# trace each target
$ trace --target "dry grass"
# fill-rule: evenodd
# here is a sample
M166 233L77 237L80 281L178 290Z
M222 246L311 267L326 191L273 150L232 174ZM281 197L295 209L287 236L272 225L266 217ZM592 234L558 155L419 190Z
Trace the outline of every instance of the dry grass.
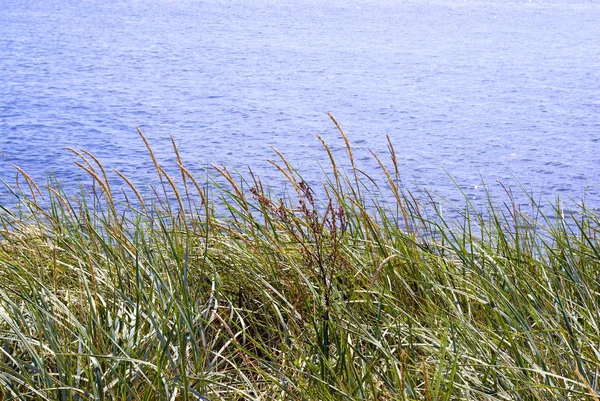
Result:
M390 142L391 168L378 158L388 187L375 188L356 165L345 135L352 169L348 174L336 167L322 189L311 188L282 156L275 164L295 191L283 199L275 198L257 177L232 175L225 167L215 167L216 179L207 184L187 171L175 147L180 172L169 175L150 151L159 179L152 200L120 173L129 194L124 202L113 192L104 166L88 152L74 152L96 190L73 198L57 185L41 189L23 172L18 204L1 206L0 223L0 399L103 400L441 400L462 399L485 400L598 399L600 267L599 215L584 208L572 220L546 218L541 209L528 216L511 205L498 207L491 200L484 216L468 205L462 217L442 216L435 207L423 206L415 196L399 187L395 154ZM372 191L383 191L392 204L373 202Z

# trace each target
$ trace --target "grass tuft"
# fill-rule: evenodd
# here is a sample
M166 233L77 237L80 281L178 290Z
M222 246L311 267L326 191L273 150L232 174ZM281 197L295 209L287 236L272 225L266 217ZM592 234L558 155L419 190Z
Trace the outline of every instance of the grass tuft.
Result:
M280 152L272 163L289 183L292 192L279 198L251 172L244 176L214 165L214 174L203 180L189 173L173 140L178 172L167 173L140 131L154 165L158 184L145 192L119 171L123 186L117 192L100 160L88 152L72 150L91 185L74 197L55 182L43 187L18 168L24 185L9 189L18 201L0 205L0 400L500 400L599 399L600 333L600 215L584 206L565 216L559 201L548 216L536 202L528 214L518 208L509 189L509 201L499 206L490 197L483 212L468 201L453 213L442 212L439 202L401 188L396 154L390 140L388 161L375 155L383 176L380 187L356 165L349 140L332 116L346 144L351 168L345 172L320 137L334 168L322 187L311 187Z

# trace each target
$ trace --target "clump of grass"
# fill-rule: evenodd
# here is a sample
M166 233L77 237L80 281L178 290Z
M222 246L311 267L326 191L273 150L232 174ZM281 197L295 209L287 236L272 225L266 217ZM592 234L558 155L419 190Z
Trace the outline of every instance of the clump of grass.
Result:
M215 165L215 177L202 181L187 170L173 142L179 172L170 175L154 156L144 136L160 182L147 194L120 172L125 193L118 196L104 166L91 153L74 151L91 184L78 197L67 194L56 181L42 188L21 170L22 186L12 189L19 202L0 208L0 399L63 400L332 400L569 399L598 400L600 259L599 214L582 206L579 215L553 220L538 207L527 215L510 202L500 206L490 200L483 214L467 201L462 213L449 215L400 187L398 165L391 141L389 162L377 157L386 186L380 188L355 163L350 143L338 124L346 144L351 171L341 171L326 144L333 170L321 188L311 187L280 153L273 164L289 182L292 192L279 199L251 171L246 177Z

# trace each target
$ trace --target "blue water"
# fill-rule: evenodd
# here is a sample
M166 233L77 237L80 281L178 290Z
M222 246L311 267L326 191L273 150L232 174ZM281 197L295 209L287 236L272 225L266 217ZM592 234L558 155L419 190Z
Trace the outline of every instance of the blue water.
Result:
M134 127L140 126L165 164L173 167L169 136L173 134L190 169L200 173L212 162L242 169L248 165L270 182L279 183L277 173L265 160L274 157L270 145L284 153L313 182L319 182L328 160L315 135L320 134L341 157L343 143L326 113L331 112L341 123L353 143L360 167L367 173L383 177L368 150L384 155L388 133L396 147L405 186L424 186L452 199L458 194L446 170L473 199L483 197L482 178L494 194L501 197L499 181L510 184L514 175L524 187L543 197L581 197L585 189L589 203L599 207L600 134L600 1L393 1L389 0L309 1L90 0L4 0L0 9L0 152L0 179L13 180L15 163L40 181L50 172L65 182L76 182L74 156L65 147L90 150L107 165L144 184L154 179L153 169Z

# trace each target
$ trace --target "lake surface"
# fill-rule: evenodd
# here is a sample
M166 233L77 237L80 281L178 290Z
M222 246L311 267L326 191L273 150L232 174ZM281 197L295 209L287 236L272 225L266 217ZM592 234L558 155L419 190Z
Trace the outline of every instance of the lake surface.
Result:
M39 180L51 172L64 182L76 182L74 156L65 147L90 150L108 166L118 169L140 183L154 180L153 168L135 128L141 127L161 160L173 167L169 135L175 136L186 164L199 173L212 162L242 169L247 166L276 185L280 182L276 171L265 161L275 156L269 146L277 147L312 182L320 182L329 161L315 135L320 134L342 158L344 144L326 113L331 112L344 127L353 144L359 164L367 173L383 177L368 150L385 155L387 133L395 144L405 186L424 186L452 199L458 193L446 170L473 199L483 196L482 178L495 196L502 197L500 182L511 183L513 176L535 194L552 199L555 195L580 199L585 188L588 204L600 207L600 1L389 1L385 0L349 1L229 1L163 0L125 1L85 0L77 1L5 0L0 9L0 152L0 177L9 181L15 177L11 164L19 165Z

